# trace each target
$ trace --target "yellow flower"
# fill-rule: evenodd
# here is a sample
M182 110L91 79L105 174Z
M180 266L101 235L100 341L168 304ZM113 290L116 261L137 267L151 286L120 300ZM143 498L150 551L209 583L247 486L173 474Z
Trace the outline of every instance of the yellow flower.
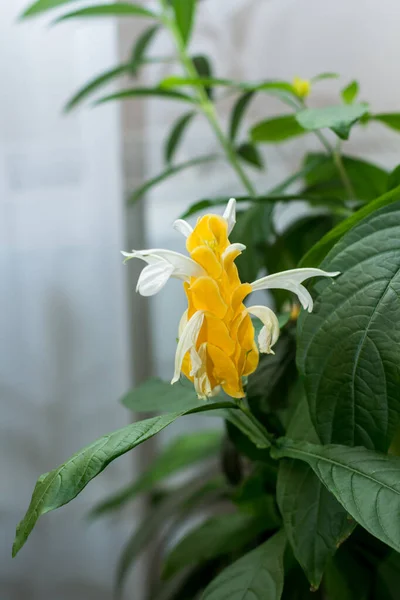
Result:
M217 394L221 387L230 397L239 398L244 397L243 378L256 370L260 353L273 353L272 348L279 336L279 326L277 317L271 309L265 306L245 306L244 300L253 291L265 289L284 289L296 293L303 307L311 312L313 305L312 297L302 283L306 279L315 276L335 276L339 273L330 273L317 269L296 269L264 277L250 284L241 282L234 261L246 247L241 243L230 244L228 237L235 225L236 202L231 198L222 217L217 215L209 214L199 218L194 229L185 221L177 220L173 227L187 237L186 246L190 257L172 251L157 249L142 251L122 252L126 259L139 258L147 263L138 280L137 291L145 296L153 295L163 287L170 277L182 279L188 302L188 309L184 312L179 325L178 344L175 359L175 372L171 383L178 381L182 373L192 381L199 398L206 398ZM250 315L259 318L263 324L256 346L253 324Z
M292 85L297 96L301 98L305 98L306 97L310 94L311 88L311 84L310 80L302 79L296 76L293 80Z

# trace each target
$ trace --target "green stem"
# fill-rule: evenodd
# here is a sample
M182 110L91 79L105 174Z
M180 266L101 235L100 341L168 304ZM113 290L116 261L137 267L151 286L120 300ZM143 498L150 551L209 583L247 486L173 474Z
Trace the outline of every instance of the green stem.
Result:
M352 185L350 180L348 176L344 165L339 147L333 151L332 156L337 169L339 173L349 198L349 200L355 199L355 193Z
M246 173L239 162L233 146L230 141L224 134L220 126L215 108L213 104L210 100L203 86L194 86L194 90L197 94L200 108L204 115L207 119L225 153L226 157L231 165L250 197L256 197L256 191ZM169 17L169 8L166 0L161 0L162 5L164 10L164 14L162 19L166 27L171 33L174 39L180 61L185 71L187 77L191 79L198 79L198 74L192 60L186 51L185 45L180 32L174 20Z
M247 417L258 430L263 438L264 438L268 445L274 445L274 436L268 432L264 426L260 422L253 414L248 407L244 398L237 400L237 404L242 413Z

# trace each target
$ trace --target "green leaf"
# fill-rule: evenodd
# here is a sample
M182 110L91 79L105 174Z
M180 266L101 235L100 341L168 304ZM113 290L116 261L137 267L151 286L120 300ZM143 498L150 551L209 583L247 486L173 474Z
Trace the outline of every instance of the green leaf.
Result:
M259 428L244 414L240 411L236 410L230 410L230 408L218 411L214 415L220 416L235 426L253 442L257 448L262 449L268 448L270 444L266 438L261 432Z
M200 78L207 78L212 79L212 70L210 60L206 56L202 55L197 55L192 58L193 64ZM213 89L211 85L205 85L204 88L209 98L212 99L213 95Z
M151 378L146 381L126 394L121 401L125 407L134 412L177 412L191 409L198 405L198 399L192 384L186 384L179 382L172 386L169 382L165 382L158 378Z
M358 81L354 80L349 84L341 91L341 95L343 100L346 104L352 104L358 94L359 90L359 86Z
M312 131L328 128L332 129L341 139L348 139L351 127L364 115L367 114L369 109L367 103L359 103L350 105L330 106L322 108L312 109L304 109L295 114L295 118L298 124L305 130Z
M388 179L387 180L387 191L390 191L400 186L400 165L397 165L389 175Z
M214 154L212 155L201 156L169 167L161 173L146 182L139 188L135 190L128 200L128 204L132 204L141 198L149 189L176 174L188 168L217 160L219 155Z
M116 78L129 72L130 68L129 62L118 66L100 74L85 85L67 102L64 110L67 112L74 108L94 92L103 86L109 83Z
M250 133L252 141L255 142L272 143L284 141L288 139L302 135L306 132L305 128L300 125L297 121L295 115L285 115L265 120L253 126Z
M117 100L129 100L138 97L160 97L173 100L179 100L195 104L197 103L196 99L186 94L173 90L155 87L155 88L137 88L123 90L100 99L94 104L97 105L107 103L107 102Z
M271 524L265 519L239 512L210 518L189 532L168 554L163 569L163 577L168 578L174 575L182 569L209 560L218 556L238 550L250 542L259 534L267 529L276 527L275 523Z
M391 552L388 557L384 559L378 568L378 583L381 584L383 583L388 593L388 599L394 600L398 599L398 595L400 583L400 556L398 552ZM379 585L378 592L382 595L382 589ZM379 600L381 600L381 596L379 596Z
M196 432L186 435L182 435L174 439L162 452L158 454L149 467L136 481L97 505L90 513L93 518L120 508L135 498L139 494L147 491L157 484L175 473L217 454L222 442L221 432L212 430Z
M152 18L157 18L157 15L151 11L139 5L132 4L127 2L115 2L117 3L104 4L89 6L73 12L65 14L56 19L53 23L54 24L77 18L107 17L112 16L122 17L127 16L134 17L138 16Z
M174 11L176 24L177 24L184 46L186 47L188 43L191 33L193 25L195 13L196 4L196 0L172 0L172 6Z
M144 31L137 39L132 49L130 67L130 71L133 76L136 76L138 69L141 65L143 63L143 59L147 50L154 38L157 33L160 29L160 25L156 24L151 26Z
M150 510L146 519L142 520L131 536L123 550L117 566L116 583L116 587L119 592L122 589L126 576L140 554L145 551L149 543L155 540L159 532L164 528L166 523L170 517L176 514L183 515L190 513L201 502L210 498L215 499L222 498L226 493L226 487L221 476L202 483L196 482L194 486L187 482L181 487L173 491L163 500Z
M331 72L326 72L313 77L312 79L311 77L311 82L314 83L322 80L331 79L335 79L339 78L339 74Z
M320 291L312 315L304 316L299 323L298 366L303 376L313 422L322 443L340 443L351 446L358 445L385 451L389 448L399 420L400 402L400 364L397 358L397 348L400 343L400 330L392 325L400 318L400 249L398 242L400 231L400 201L375 212L352 229L333 249L322 264L322 268L329 271L338 271L342 274L333 282L325 281L315 287Z
M237 149L236 147L236 152L240 158L244 160L247 163L257 168L262 169L264 168L264 165L262 157L256 146L250 143L242 143Z
M86 486L90 481L100 473L114 460L153 436L173 422L179 417L192 412L222 408L224 403L214 403L200 406L195 409L173 413L141 421L127 426L110 434L104 436L80 450L64 463L52 471L43 475L39 478L34 490L29 508L24 518L18 526L13 549L13 556L15 556L25 543L40 516L66 504L75 498Z
M184 115L177 120L174 125L168 137L166 142L164 156L165 154L165 162L170 164L178 147L184 133L187 127L193 118L197 114L194 112L189 112Z
M71 2L75 2L77 0L38 0L27 7L21 15L20 17L21 19L30 17L34 17L39 15L50 10L52 10L58 7Z
M282 594L284 578L283 559L286 543L284 532L279 532L260 546L242 557L224 570L217 577L206 589L201 600L220 600L225 597L231 600L280 600Z
M347 513L335 498L324 486L307 463L286 459L280 462L277 489L277 500L284 522L286 533L294 554L303 569L313 588L318 589L326 566L338 547L348 536L354 528L354 524L349 518ZM320 443L311 421L306 400L304 398L299 404L291 420L287 434L291 438L309 441L315 443Z
M362 447L351 448L339 445L329 445L323 446L290 440L285 437L278 442L280 446L272 451L275 458L287 457L301 460L309 464L323 483L357 522L373 535L397 551L400 549L400 525L398 517L400 509L400 481L398 475L400 471L400 458L377 453Z
M327 567L324 579L324 588L327 594L328 600L371 600L372 578L371 569L360 560L344 545L330 562Z
M369 215L381 208L389 205L400 200L400 186L399 186L359 209L358 211L339 224L322 238L317 244L310 249L308 253L304 256L299 265L301 267L314 267L318 266L327 254L340 239L349 231Z
M388 127L396 131L400 131L400 113L382 113L384 114L369 115L368 120L374 120L380 122L384 124Z
M245 114L245 112L249 105L254 95L254 91L248 91L250 92L245 92L241 95L239 97L235 103L231 114L229 130L229 136L231 141L234 142L236 138L239 128Z

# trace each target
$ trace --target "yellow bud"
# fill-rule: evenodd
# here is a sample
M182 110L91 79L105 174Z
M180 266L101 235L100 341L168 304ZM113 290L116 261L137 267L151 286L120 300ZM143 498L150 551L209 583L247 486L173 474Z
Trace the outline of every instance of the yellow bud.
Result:
M301 98L305 98L306 97L310 94L311 88L311 84L310 80L302 79L296 76L293 80L292 85L297 96Z

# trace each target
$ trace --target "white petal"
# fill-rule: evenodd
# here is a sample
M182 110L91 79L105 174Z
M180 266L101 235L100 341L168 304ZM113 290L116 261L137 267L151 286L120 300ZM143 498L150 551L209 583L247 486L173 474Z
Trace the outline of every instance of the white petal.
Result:
M199 354L196 350L194 346L192 346L191 350L190 348L191 368L190 375L195 377L199 371L200 371L203 365L201 358Z
M261 330L258 337L258 341L260 352L263 353L273 354L271 347L275 344L279 337L280 329L278 320L274 312L269 308L265 306L253 306L247 308L247 311L261 320L264 326Z
M174 221L173 226L174 229L186 237L188 237L193 231L193 229L191 225L186 221L182 219L177 219L179 220Z
M227 206L224 212L223 217L227 222L228 226L228 235L230 234L233 229L236 222L236 201L233 197L229 201Z
M222 254L221 258L224 260L230 255L228 254L234 253L238 256L240 253L246 249L246 246L240 243L232 243L234 244L230 244Z
M185 328L188 321L188 310L185 310L180 320L178 328L178 338L180 338L184 329Z
M191 277L196 277L206 275L206 273L200 265L187 256L173 251L162 249L148 249L150 250L136 251L134 249L128 258L138 258L150 264L154 264L163 261L171 264L174 268L173 276L184 281L189 281Z
M175 357L175 367L174 376L170 384L172 384L179 380L183 360L187 352L196 345L197 340L204 318L204 311L197 311L188 321L179 339Z
M305 287L301 285L303 281L311 277L319 276L330 277L336 277L341 272L328 272L315 268L305 268L301 269L293 269L267 276L257 280L251 284L253 291L268 289L284 289L296 293L304 309L307 309L310 313L313 308L313 303L311 295Z
M142 271L137 282L136 291L140 293L143 296L151 296L159 292L164 286L172 275L174 270L173 266L164 261L160 261L156 263L146 266Z

